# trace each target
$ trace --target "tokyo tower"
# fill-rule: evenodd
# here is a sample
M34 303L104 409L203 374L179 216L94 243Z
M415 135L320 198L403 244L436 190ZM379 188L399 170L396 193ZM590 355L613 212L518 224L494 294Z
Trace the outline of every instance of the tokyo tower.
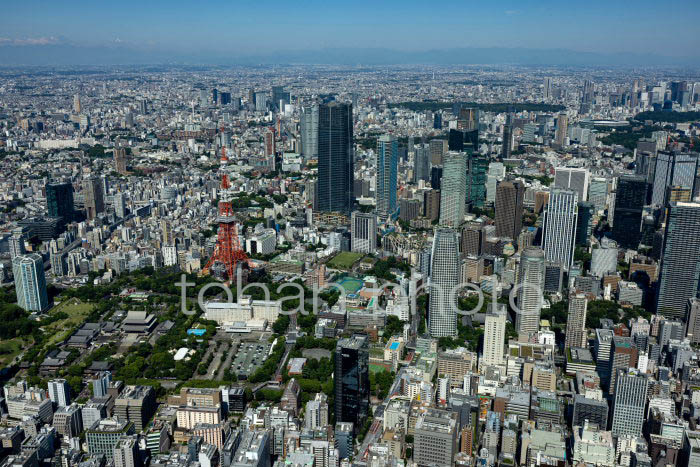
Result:
M248 258L241 246L239 240L236 221L233 214L230 185L228 175L225 170L228 159L226 155L225 147L223 147L221 156L222 174L220 196L218 207L219 214L217 220L219 225L218 229L217 242L213 253L203 270L205 274L209 273L213 270L217 273L225 273L229 280L234 280L236 269L239 264L248 263Z

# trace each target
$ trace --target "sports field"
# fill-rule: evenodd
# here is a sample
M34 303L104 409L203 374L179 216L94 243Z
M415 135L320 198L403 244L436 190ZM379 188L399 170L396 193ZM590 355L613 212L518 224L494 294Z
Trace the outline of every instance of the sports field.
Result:
M328 262L328 267L336 269L341 269L345 270L349 269L363 256L361 253L351 252L340 252Z
M356 294L363 286L362 280L356 278L350 277L344 277L338 281L338 284L345 289L346 294Z

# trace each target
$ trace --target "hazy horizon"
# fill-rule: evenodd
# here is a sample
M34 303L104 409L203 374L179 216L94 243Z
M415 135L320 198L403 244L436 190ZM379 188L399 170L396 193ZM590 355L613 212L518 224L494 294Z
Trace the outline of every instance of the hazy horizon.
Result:
M563 64L586 64L691 65L700 55L697 45L700 41L693 19L700 13L700 3L687 1L675 1L664 5L663 15L657 3L645 0L631 6L610 2L594 1L583 4L564 4L552 1L483 3L448 1L438 4L415 2L395 2L375 3L359 1L350 6L311 1L296 5L274 1L263 4L248 2L233 4L219 0L196 5L181 1L163 2L123 2L106 4L82 1L44 4L31 0L6 7L0 23L0 64L7 65L134 64L152 62L206 63L210 64L295 62L312 63L359 63L376 64L427 63L442 64L465 63ZM348 57L342 57L342 51L349 51Z

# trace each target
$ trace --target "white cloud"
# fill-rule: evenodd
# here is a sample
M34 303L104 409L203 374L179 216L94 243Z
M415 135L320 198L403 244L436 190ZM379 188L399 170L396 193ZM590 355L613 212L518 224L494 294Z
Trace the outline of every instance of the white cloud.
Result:
M30 46L33 45L50 45L59 43L59 38L51 36L50 37L28 38L14 38L0 37L0 45Z

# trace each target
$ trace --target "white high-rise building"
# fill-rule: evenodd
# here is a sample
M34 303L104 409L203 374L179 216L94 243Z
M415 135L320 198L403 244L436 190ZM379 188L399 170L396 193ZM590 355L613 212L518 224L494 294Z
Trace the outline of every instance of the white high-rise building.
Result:
M646 375L639 372L638 370L629 368L628 371L619 369L617 374L611 376L617 378L615 398L613 409L612 432L613 436L618 437L627 435L638 436L642 431L646 401L647 397L648 381Z
M398 164L398 141L395 136L387 135L383 135L378 138L376 158L376 188L375 192L376 202L376 213L383 219L390 217L395 218L398 209L397 196Z
M301 153L305 160L307 160L318 157L318 139L319 117L319 110L317 105L307 107L303 107L300 118L301 136Z
M176 246L172 245L163 245L162 248L163 262L164 266L168 267L169 266L173 266L178 264L177 250Z
M485 321L483 362L485 366L499 366L504 364L505 360L504 346L505 342L506 314L505 310L499 310L498 308L486 314Z
M115 213L117 217L122 218L126 217L126 197L124 193L120 192L114 195L114 205Z
M135 467L138 463L138 447L137 438L134 436L125 436L118 440L115 446L114 446L112 455L114 464L115 467Z
M48 382L48 389L49 397L53 403L60 407L66 407L70 405L70 387L65 379L56 379Z
M13 261L15 257L27 254L26 253L25 246L25 239L23 234L19 233L15 233L8 239L8 243L10 252L10 256Z
M497 183L505 179L505 167L503 163L497 162L491 162L488 169L486 187L486 201L490 203L495 203Z
M27 311L45 311L49 306L43 260L40 254L35 253L17 256L12 260L13 270L17 300L17 305Z
M464 218L466 198L466 185L467 157L466 153L450 152L444 158L441 186L440 213L440 225L456 228L461 224Z
M438 229L435 233L431 255L430 298L430 309L428 322L429 332L432 337L451 337L457 335L457 322L456 305L450 300L452 289L459 283L460 273L459 240L456 231L451 229Z
M328 407L327 396L322 393L317 393L314 399L307 402L306 406L305 423L305 427L310 430L322 429L328 425Z
M608 181L606 178L598 177L594 177L590 180L588 200L589 201L594 204L596 211L604 211L608 198Z
M578 194L574 191L554 188L551 192L548 203L544 214L543 233L543 249L547 261L561 265L567 272L571 266L573 258L575 237L577 222L577 212Z
M583 201L587 201L588 198L590 173L584 168L562 167L557 167L555 170L554 188L574 190L578 195L578 200Z
M104 397L107 395L110 383L111 383L111 372L107 371L99 373L96 378L92 380L93 390L93 397Z
M610 241L603 244L598 248L593 248L592 253L590 275L601 279L606 274L614 273L617 269L618 259L618 251L617 244L614 242Z
M377 218L375 214L371 213L363 213L358 211L354 211L351 216L351 249L353 252L368 253L375 253L377 246Z
M516 332L525 334L537 332L539 328L540 314L543 301L543 296L545 276L545 262L544 253L540 248L534 247L527 247L521 254L519 270L519 274L517 300L519 310L516 314Z

